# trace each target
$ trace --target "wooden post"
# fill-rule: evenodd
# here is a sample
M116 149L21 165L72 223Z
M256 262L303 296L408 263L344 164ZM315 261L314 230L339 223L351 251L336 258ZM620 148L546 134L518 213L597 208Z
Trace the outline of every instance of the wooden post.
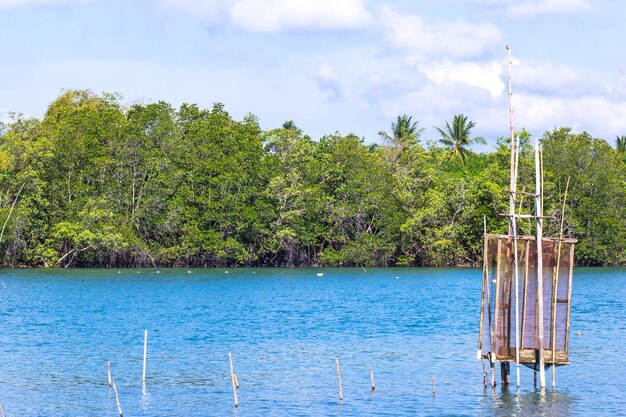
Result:
M238 377L237 379L237 375L234 371L233 375L234 375L235 384L237 389L239 389L240 385L239 387Z
M513 116L512 97L512 83L511 66L512 62L511 57L511 50L509 45L507 43L506 47L508 54L508 86L509 92L508 96L509 100L510 137L511 145L510 177L510 184L509 205L509 216L513 216L515 212L515 200L514 194L516 191L515 164L515 151L514 128ZM509 235L512 235L511 225L509 225Z
M512 294L513 296L512 281L513 276L509 261L511 257L511 246L508 240L512 238L510 234L505 247L505 258L502 285L503 303L506 308L503 308L503 315L501 324L502 330L501 336L502 334L501 346L505 348L507 357L510 355L511 332ZM501 373L501 385L509 385L510 381L510 363L507 361L500 361Z
M537 139L535 139L535 157L536 189L535 208L537 217L536 222L537 267L537 290L538 306L537 310L538 320L538 338L540 388L545 390L545 371L544 348L544 305L543 282L543 250L542 243L543 231L542 218L543 214L542 199L541 197L543 193L541 181L542 176L539 159L539 144Z
M339 400L341 403L343 399L342 390L342 386L340 368L339 361L340 360L336 359L336 370L338 379L339 393Z
M530 240L526 240L525 248L524 269L524 280L522 298L522 315L521 332L521 336L520 349L524 344L524 338L526 322L527 307L526 302L529 277L529 269L530 247Z
M495 297L494 314L494 331L492 332L491 349L491 353L492 357L491 361L492 379L492 386L496 386L495 373L495 362L497 358L495 334L498 330L499 323L500 297L501 292L500 290L501 274L502 242L500 238L498 238L497 243L496 277L495 291L496 291Z
M489 279L489 274L487 269L485 278L486 286L486 292L487 310L489 333L490 346L490 350L488 356L489 361L490 365L491 375L491 380L492 388L495 387L496 382L495 377L495 370L494 366L495 360L495 353L493 352L494 328L492 324L492 319L491 298L490 291L491 283ZM488 248L487 235L486 221L486 217L484 217L484 225L485 243L485 247ZM484 255L488 260L488 252Z
M553 282L552 319L551 327L552 333L552 340L551 344L552 350L552 388L556 388L556 330L557 300L560 271L560 265L562 246L564 219L564 214L567 200L568 188L569 190L570 177L568 177L566 185L565 193L562 207L560 228L559 237L557 260L555 268L555 273Z
M574 250L575 246L573 242L570 245L569 273L568 280L569 280L568 285L567 311L566 316L565 348L567 354L569 350L569 344L570 322L571 301L572 295L573 272L574 258Z
M516 383L518 390L520 387L520 346L521 340L519 310L519 264L517 238L517 227L515 213L511 218L512 220L514 256L514 264L515 272L514 270L515 286L515 325L516 331L515 336L516 352L515 350L516 359L515 357L516 367ZM517 182L519 162L520 139L518 134L516 144L515 167L515 187L517 186ZM513 204L513 209L515 209L515 204Z
M484 324L484 315L485 297L487 289L489 285L488 278L488 243L486 234L486 230L482 238L484 239L483 246L483 272L481 301L479 325L478 345L477 354L477 359L481 359L482 357L483 328Z
M238 400L237 393L236 380L235 382L236 377L235 376L232 358L232 356L230 352L228 353L230 366L231 376L231 380L233 389L234 399L235 408L238 408Z
M5 415L2 408L2 406L0 403L0 417L5 417Z
M108 384L109 388L112 388L112 379L111 374L110 361L107 361L107 366Z
M483 381L484 387L486 390L487 384L487 378L486 369L485 365L484 358L480 358L482 359L483 375Z
M373 370L371 366L369 369L370 372L371 388L372 391L375 391L375 384Z
M552 295L550 305L550 345L551 351L552 373L552 388L555 388L556 372L556 328L557 298L559 269L561 245L560 240L558 246L554 245L558 251L556 264L554 265L552 273Z
M114 380L112 381L113 389L115 394L116 402L119 414L120 417L123 417L123 413L121 407L121 405L119 399L118 391L117 391L115 382Z
M433 375L432 380L432 390L433 396L436 395L436 387L435 378Z
M143 361L143 365L142 382L145 386L146 378L146 372L147 352L147 344L148 332L147 328L144 332L144 346Z

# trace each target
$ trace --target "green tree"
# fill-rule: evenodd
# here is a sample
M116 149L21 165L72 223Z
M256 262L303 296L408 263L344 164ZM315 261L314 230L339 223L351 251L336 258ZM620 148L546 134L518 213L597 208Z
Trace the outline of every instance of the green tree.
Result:
M616 138L616 147L617 153L621 156L622 160L626 163L626 135L621 135Z
M384 131L380 131L379 134L383 141L391 144L397 148L407 148L417 144L424 129L418 127L419 121L412 122L412 116L405 115L398 116L396 121L392 123L391 135Z
M467 147L474 143L479 143L486 144L487 142L485 138L481 137L471 137L471 129L475 127L475 123L473 121L469 121L466 115L460 114L453 116L452 125L447 121L444 129L436 127L441 136L440 142L450 149L450 157L457 155L464 164L469 152L470 152Z
M579 239L576 249L577 263L583 265L614 265L626 262L626 218L623 211L626 206L626 173L618 156L606 141L592 137L586 132L575 134L567 127L544 133L542 144L544 151L545 182L545 213L560 219L567 177L571 178L566 204L564 231L565 236ZM547 234L558 235L560 222L547 223Z
M622 136L617 136L616 141L616 146L617 152L621 154L625 154L626 152L626 135L620 135Z

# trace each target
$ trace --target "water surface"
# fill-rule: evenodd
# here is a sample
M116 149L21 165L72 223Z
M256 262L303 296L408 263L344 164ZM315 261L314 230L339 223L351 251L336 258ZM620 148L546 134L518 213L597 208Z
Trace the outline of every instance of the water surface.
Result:
M534 389L532 370L522 368L522 389L483 389L481 361L475 360L482 272L477 269L364 269L2 270L0 276L6 287L0 285L0 401L7 416L117 416L114 396L107 383L106 362L110 361L125 416L411 416L415 415L482 416L565 416L618 415L626 411L626 369L623 350L626 343L626 269L576 269L574 278L570 354L571 366L557 368L557 389L541 394ZM228 356L231 351L240 384L238 410L234 410ZM143 329L149 331L147 381L144 388L142 382ZM344 403L339 404L335 358L341 361ZM372 394L368 367L374 368L376 390ZM437 389L433 396L432 379Z

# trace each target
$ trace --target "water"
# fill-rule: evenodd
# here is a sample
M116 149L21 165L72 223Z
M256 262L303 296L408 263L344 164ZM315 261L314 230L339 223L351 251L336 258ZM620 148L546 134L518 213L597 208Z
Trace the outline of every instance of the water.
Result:
M557 390L539 394L534 390L532 370L522 368L522 389L483 389L481 363L475 359L481 279L479 269L284 269L189 270L19 270L2 270L0 276L7 288L0 285L0 401L7 416L118 416L114 396L107 383L106 363L109 359L125 416L441 416L561 416L618 415L626 412L624 345L626 341L626 269L577 269L574 277L570 354L571 366L557 368ZM234 410L228 357L231 351L240 384L238 410ZM143 329L149 329L147 385L142 386ZM339 405L335 359L340 358L344 401ZM368 367L373 366L377 389L371 393ZM436 383L436 396L432 391L432 377Z

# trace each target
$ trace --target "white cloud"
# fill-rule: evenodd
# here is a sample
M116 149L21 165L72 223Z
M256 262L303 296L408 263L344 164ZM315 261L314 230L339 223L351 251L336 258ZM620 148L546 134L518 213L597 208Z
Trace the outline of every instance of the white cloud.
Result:
M528 64L524 62L514 62L513 69L514 84L530 91L555 92L562 92L566 88L578 87L585 82L582 77L577 72L565 65L559 64L555 65L549 64Z
M256 32L276 32L284 30L331 30L350 29L362 27L370 21L370 13L366 10L364 0L236 0L229 12L232 23L242 28Z
M540 15L550 14L577 13L590 11L592 8L591 4L589 0L527 0L513 4L508 7L507 12L510 16L517 17L532 17Z
M439 53L455 57L468 57L480 55L494 46L501 46L503 42L501 32L494 24L486 22L480 23L463 21L459 19L452 21L439 21L429 24L420 15L396 13L387 6L382 6L381 11L381 21L389 40L393 45L411 50L416 54L429 55Z
M0 9L7 9L23 7L30 6L44 6L63 5L82 4L87 2L89 0L0 0Z
M232 24L240 28L253 32L278 32L288 30L339 30L360 28L368 24L371 20L370 13L366 10L365 0L161 0L161 5L167 8L184 12L201 19L206 23L216 23L223 19L229 19Z
M337 98L340 94L340 77L335 68L335 67L328 63L324 63L319 66L316 72L315 77L318 83L318 88L329 95L329 98Z
M437 85L455 82L463 83L475 87L481 88L488 91L492 97L497 97L504 91L505 85L502 79L502 65L494 61L489 63L483 64L468 62L457 63L449 61L443 61L438 63L420 65L417 69L421 72L432 82Z
M593 136L603 137L609 140L621 132L626 132L626 101L615 101L600 95L589 95L582 97L563 97L520 94L516 99L516 115L517 125L526 127L535 130L538 135L547 130L564 126L571 127L576 131L586 130Z

